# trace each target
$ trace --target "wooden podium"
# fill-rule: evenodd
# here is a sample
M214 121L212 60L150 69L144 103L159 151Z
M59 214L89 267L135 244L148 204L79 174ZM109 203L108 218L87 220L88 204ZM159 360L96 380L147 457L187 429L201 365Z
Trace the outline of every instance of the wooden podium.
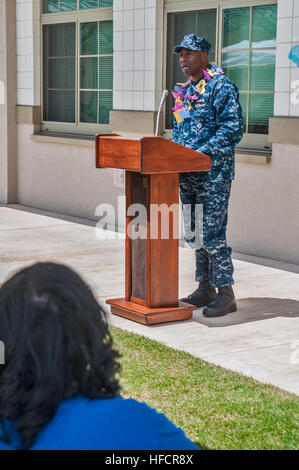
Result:
M209 171L211 166L211 158L161 137L128 137L116 134L99 134L95 136L96 158L96 168L107 167L126 170L126 237L125 260L125 298L107 300L112 313L146 325L190 319L195 306L178 301L178 261L179 173L186 172ZM130 214L129 209L132 204L142 204L146 210Z

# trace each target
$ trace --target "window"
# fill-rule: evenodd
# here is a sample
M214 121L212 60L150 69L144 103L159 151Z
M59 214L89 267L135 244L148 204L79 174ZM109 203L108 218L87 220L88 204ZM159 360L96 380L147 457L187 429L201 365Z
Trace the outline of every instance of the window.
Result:
M112 108L113 70L113 41L112 0L43 0L42 4L43 52L43 101L42 112L43 118L42 129L50 131L93 135L100 128L107 129L109 122L109 113Z
M268 118L273 115L276 43L277 5L266 5L241 8L227 9L223 11L222 48L222 66L225 73L237 86L240 92L240 101L243 109L244 123L244 131L249 134L268 134Z
M44 35L43 39L44 49L44 65L43 70L44 82L43 111L44 121L70 122L75 123L75 27L75 23L68 23L64 24L44 26Z
M113 54L111 36L112 38L112 21L102 22L81 23L80 36L80 100L81 104L80 113L80 121L102 124L109 124L109 111L112 107L113 67Z
M217 9L213 9L196 12L192 12L176 13L168 15L167 35L168 37L167 71L167 89L172 90L176 82L186 82L187 78L183 73L179 64L178 58L177 54L173 54L173 46L181 42L184 35L194 33L205 38L211 43L212 47L210 54L211 61L215 61L216 47L216 31ZM171 99L167 99L166 128L172 128L172 111L171 113L172 104Z
M175 82L186 81L186 77L181 72L176 55L172 53L173 46L179 42L185 34L194 33L206 37L212 45L210 60L215 61L222 67L226 75L236 84L239 89L244 121L244 137L239 147L266 149L271 147L267 138L269 117L273 116L276 45L277 4L267 4L261 5L262 1L251 1L251 6L244 6L244 2L240 1L241 6L234 6L234 8L225 8L218 2L210 1L210 6L216 7L205 10L189 12L170 12L167 16L167 62L166 85L171 90ZM171 129L171 100L169 100L166 119L166 129ZM229 7L229 1L225 2Z
M42 13L54 13L61 12L76 11L77 9L81 10L85 10L104 7L109 7L113 6L113 0L42 0Z

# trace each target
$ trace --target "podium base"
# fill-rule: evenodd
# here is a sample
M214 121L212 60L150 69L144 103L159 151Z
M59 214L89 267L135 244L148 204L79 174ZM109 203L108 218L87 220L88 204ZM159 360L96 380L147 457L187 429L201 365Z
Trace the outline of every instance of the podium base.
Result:
M149 325L163 323L186 320L192 318L192 311L198 307L182 302L178 302L178 307L168 307L151 308L125 300L123 297L119 299L114 299L108 300L105 302L111 306L111 313L145 325Z

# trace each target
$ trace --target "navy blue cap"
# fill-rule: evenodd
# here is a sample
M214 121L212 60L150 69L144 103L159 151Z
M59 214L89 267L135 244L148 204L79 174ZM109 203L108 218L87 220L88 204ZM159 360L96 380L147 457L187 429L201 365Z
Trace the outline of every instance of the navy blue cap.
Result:
M190 35L185 35L184 38L180 44L174 47L174 52L176 53L180 53L182 48L188 49L194 51L201 51L209 53L211 49L211 45L205 38L199 37L194 34L188 34Z

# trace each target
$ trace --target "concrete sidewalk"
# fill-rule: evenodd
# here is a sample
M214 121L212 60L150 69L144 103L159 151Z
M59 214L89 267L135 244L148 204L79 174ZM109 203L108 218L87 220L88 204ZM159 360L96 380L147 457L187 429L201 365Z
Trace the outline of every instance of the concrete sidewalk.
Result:
M116 326L143 335L177 349L188 352L207 361L244 374L265 383L269 383L299 395L299 266L234 253L235 275L235 290L238 306L238 312L214 319L208 319L202 316L202 309L195 310L192 320L152 326L146 326L109 314L109 321ZM75 269L92 287L98 299L108 312L105 300L124 296L124 238L100 240L96 238L93 222L32 209L21 206L1 206L0 211L0 283L17 270L38 261L50 260L64 263ZM180 297L189 294L196 286L194 279L194 254L189 248L180 248Z

